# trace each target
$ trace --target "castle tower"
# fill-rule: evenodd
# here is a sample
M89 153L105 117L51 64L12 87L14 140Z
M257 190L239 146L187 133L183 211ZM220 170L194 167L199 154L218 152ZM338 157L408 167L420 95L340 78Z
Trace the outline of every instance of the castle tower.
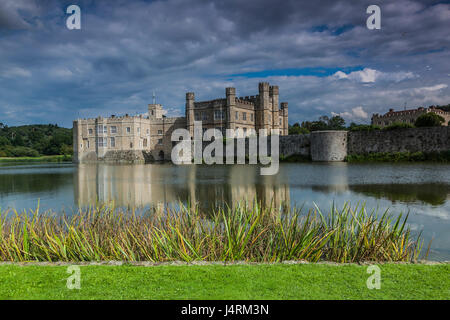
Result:
M162 105L158 104L149 104L148 107L148 115L150 119L161 119L163 115L163 109Z
M280 130L280 134L283 135L288 135L288 103L286 102L282 102L281 105L282 123L282 129Z
M193 92L189 92L187 93L186 94L186 106L185 104L186 120L187 128L189 131L191 136L193 137L194 133L194 110L195 96Z
M256 116L256 130L263 129L268 129L269 125L269 112L271 113L270 103L269 88L269 82L260 82L259 85L259 104L255 110Z
M277 86L270 86L269 91L272 107L272 119L271 128L275 130L279 129L281 126L280 127L279 114L279 87ZM280 130L280 134L282 134L281 132Z
M230 129L235 129L235 117L236 97L236 89L232 87L228 87L227 89L226 87L226 93L227 113L227 120L226 118L227 124L227 128Z

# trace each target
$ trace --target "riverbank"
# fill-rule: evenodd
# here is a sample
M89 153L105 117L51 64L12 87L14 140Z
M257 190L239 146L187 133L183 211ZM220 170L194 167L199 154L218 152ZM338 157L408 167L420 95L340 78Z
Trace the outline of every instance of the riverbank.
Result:
M118 266L80 266L80 290L70 290L65 286L70 275L67 271L67 266L0 265L0 299L168 299L249 299L253 300L264 299L383 299L450 299L449 264L426 265L418 264L379 264L381 285L380 289L368 289L366 283L371 274L367 273L367 265L293 264L260 264L258 265L213 265L201 266L195 265L143 267L126 265Z
M50 156L28 157L0 157L0 163L11 163L36 162L40 162L44 163L51 162L72 162L72 156L70 155L50 155Z
M389 152L381 153L376 153L358 154L348 155L345 160L346 161L351 163L360 162L425 162L450 162L450 149L449 151L439 152L403 152L387 153Z

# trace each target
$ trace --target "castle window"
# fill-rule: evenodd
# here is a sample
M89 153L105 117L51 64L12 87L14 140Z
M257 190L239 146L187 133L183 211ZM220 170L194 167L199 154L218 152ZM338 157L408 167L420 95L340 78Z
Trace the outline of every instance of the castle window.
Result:
M103 129L103 133L106 134L107 134L107 126L104 126Z
M102 137L98 137L97 139L97 143L98 147L107 147L107 139Z
M110 140L110 147L113 148L115 147L115 137L111 137Z
M92 135L93 133L93 129L88 129L89 135Z
M117 132L117 127L115 126L110 126L110 133L112 134L116 134Z
M162 135L163 133L163 131L162 130L158 130L158 135Z
M131 133L131 128L130 127L126 127L126 131L127 133Z
M146 131L147 135L149 135L150 131L148 128Z
M146 147L147 147L147 141L146 137L143 141L143 146Z
M163 143L163 139L158 139L158 145L162 145Z
M254 114L252 113L251 112L250 117L251 122L255 121L254 120Z
M239 120L239 113L237 110L235 113L235 119L238 120Z
M90 147L90 143L88 139L87 141L87 149L91 148Z
M137 128L137 132L139 135L140 131L140 127Z
M214 113L214 119L217 120L221 120L225 119L225 112L221 110L215 110Z
M200 113L196 112L198 113L195 113L195 121L200 121L201 119Z
M246 112L243 112L242 117L243 115L243 120L246 121Z
M248 135L247 134L247 128L244 127L243 130L244 136Z
M97 128L97 133L99 134L103 133L103 125L98 125Z
M282 120L283 119L279 118L279 123L280 127L282 124Z
M206 112L202 112L201 115L202 113L202 120L208 120L208 116Z

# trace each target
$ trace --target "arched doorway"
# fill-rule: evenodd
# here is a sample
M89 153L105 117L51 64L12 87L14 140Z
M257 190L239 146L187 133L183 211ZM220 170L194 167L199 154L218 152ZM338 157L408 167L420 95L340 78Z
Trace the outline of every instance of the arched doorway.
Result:
M159 160L164 160L164 152L161 150L159 153Z

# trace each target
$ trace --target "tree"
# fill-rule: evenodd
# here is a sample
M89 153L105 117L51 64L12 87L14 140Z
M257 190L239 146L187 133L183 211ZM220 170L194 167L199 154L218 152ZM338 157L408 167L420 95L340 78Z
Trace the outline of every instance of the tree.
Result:
M345 128L345 121L341 116L337 115L338 116L333 116L328 122L328 126L330 130L344 130Z
M430 127L441 126L445 121L445 119L437 114L433 112L429 112L418 117L415 122L415 126L418 127Z
M309 133L309 130L300 126L300 125L298 122L291 126L289 126L289 135L292 135L305 134Z

